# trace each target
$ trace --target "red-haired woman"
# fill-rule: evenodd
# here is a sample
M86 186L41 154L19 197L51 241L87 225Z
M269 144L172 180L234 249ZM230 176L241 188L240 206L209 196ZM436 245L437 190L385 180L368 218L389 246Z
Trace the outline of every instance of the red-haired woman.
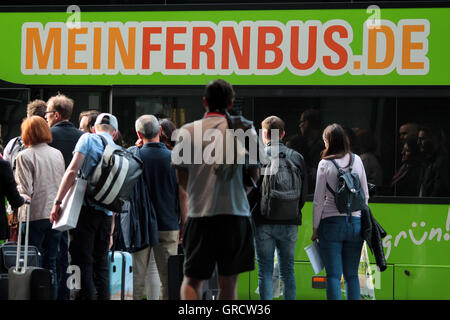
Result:
M318 166L313 206L313 241L318 238L320 251L325 266L327 277L327 299L332 300L341 300L341 293L340 280L343 273L346 285L347 300L360 300L360 288L358 276L358 270L363 242L361 231L361 211L351 212L352 217L340 213L336 206L334 196L327 187L327 183L332 190L336 188L338 171L332 160L345 171L349 170L352 162L349 140L343 128L337 124L333 124L324 129L323 140L325 144L325 149L322 153L322 158ZM355 155L352 166L352 173L356 173L359 177L365 196L366 205L369 198L366 175L362 161L359 156Z
M16 170L15 175L18 186L19 192L26 195L31 198L30 211L29 240L29 244L36 246L41 253L43 258L43 267L52 270L54 275L56 275L56 261L59 239L62 233L52 229L52 225L49 220L52 207L61 181L65 171L65 166L64 159L60 151L48 145L52 140L52 136L47 123L44 119L38 116L33 116L24 120L21 126L23 142L27 148L19 153L16 162ZM57 288L55 284L55 294ZM57 280L53 283L57 284Z

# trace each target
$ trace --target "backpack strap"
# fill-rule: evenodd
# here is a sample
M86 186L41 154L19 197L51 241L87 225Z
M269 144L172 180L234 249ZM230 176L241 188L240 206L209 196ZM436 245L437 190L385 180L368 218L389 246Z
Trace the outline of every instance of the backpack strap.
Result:
M330 186L328 183L329 182L326 182L326 186L330 193L332 193L333 196L335 196L335 192Z
M349 168L350 173L352 170L352 168L354 161L355 156L354 153L351 153L351 160Z

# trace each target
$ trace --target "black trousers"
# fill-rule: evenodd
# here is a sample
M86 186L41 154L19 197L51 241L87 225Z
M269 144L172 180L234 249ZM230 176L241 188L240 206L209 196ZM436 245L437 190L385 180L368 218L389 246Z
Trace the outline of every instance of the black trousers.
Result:
M73 238L70 244L69 250L71 255L73 265L77 265L80 269L81 273L81 289L78 299L85 300L109 300L110 296L110 289L108 259L108 255L112 218L101 211L98 211L91 207L83 206L81 210L77 226L72 233Z

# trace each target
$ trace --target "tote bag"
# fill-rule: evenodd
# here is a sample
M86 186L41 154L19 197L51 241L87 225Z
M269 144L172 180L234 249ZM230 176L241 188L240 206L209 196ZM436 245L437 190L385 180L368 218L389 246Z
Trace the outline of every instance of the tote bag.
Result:
M77 177L75 182L69 190L63 200L61 206L61 210L62 212L59 220L53 223L53 229L60 231L64 231L76 228L81 208L86 190L87 184L87 180L81 177Z

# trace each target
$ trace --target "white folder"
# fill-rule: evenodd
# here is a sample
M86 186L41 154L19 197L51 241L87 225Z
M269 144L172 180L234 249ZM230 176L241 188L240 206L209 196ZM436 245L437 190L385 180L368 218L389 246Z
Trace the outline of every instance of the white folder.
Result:
M313 243L306 247L305 246L305 250L308 256L312 266L315 273L316 274L320 273L324 268L324 265L322 261L319 249L318 243L319 242L315 241Z

